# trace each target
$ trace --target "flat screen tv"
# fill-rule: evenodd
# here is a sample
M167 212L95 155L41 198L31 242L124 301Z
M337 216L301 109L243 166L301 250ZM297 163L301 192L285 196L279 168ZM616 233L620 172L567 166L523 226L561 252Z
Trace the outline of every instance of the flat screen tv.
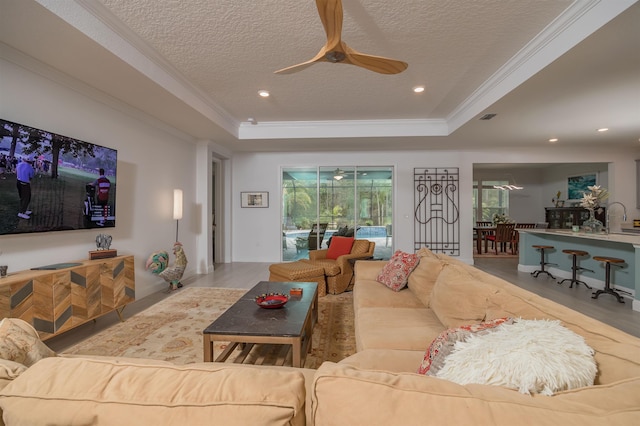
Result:
M68 230L115 227L116 217L116 184L117 150L54 133L22 124L0 119L0 235Z

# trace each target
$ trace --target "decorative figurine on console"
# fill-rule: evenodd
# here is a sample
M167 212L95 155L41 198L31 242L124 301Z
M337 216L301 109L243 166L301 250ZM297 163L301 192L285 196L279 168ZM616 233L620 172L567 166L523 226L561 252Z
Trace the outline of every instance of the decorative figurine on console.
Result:
M112 241L112 237L111 235L103 234L98 234L96 238L96 242L97 250L108 250L110 247Z
M159 276L169 283L169 291L175 290L184 286L180 282L186 268L188 262L182 245L180 242L176 242L173 247L173 251L176 258L174 264L168 268L169 258L167 251L158 251L151 254L146 263L146 269Z
M110 249L111 244L112 240L112 236L105 234L98 234L95 239L96 245L97 250L88 252L91 260L98 259L109 258L117 256L117 250Z

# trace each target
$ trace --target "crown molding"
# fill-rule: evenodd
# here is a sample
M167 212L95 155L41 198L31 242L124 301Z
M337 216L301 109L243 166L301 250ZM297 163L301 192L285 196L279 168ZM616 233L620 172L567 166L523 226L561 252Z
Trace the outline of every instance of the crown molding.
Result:
M126 26L103 5L99 2L90 0L75 0L71 2L62 2L54 0L35 0L40 4L101 46L194 109L229 133L237 137L239 123L225 110L216 103L204 92L189 82L186 77L141 38Z
M484 111L497 101L568 51L594 32L635 3L638 0L622 0L613 2L604 0L576 0L562 13L499 69L446 118L451 133Z
M429 119L401 119L399 120L348 120L314 121L276 122L255 123L245 122L241 123L239 130L239 139L272 139L319 138L331 138L386 137L429 136L445 136L449 134L448 127L445 120Z

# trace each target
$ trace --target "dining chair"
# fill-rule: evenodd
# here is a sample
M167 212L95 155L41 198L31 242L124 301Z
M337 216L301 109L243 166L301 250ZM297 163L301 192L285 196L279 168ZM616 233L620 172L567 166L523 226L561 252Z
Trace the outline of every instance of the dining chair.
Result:
M514 243L514 234L515 226L514 222L509 224L497 224L495 233L492 235L487 235L486 239L493 242L496 256L498 253L498 247L500 246L502 251L506 251L506 247L507 243L511 244L511 248L512 254L515 254Z
M483 241L477 242L478 238L484 239L485 247L485 252L487 252L487 243L486 236L492 234L492 232L485 231L481 232L474 231L473 237L476 242L476 246L478 247L478 254L480 254L481 247ZM490 221L476 221L476 227L492 227L493 223Z

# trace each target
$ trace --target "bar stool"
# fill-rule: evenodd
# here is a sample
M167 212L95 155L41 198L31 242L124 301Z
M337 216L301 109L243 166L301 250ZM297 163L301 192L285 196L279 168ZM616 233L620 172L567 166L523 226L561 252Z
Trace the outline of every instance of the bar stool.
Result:
M625 263L623 259L601 256L594 256L593 259L605 263L605 286L604 290L598 290L592 294L592 298L597 299L600 294L611 294L615 296L620 303L625 303L621 295L615 290L611 288L610 283L610 279L611 265L619 267L623 266L617 264L621 263Z
M577 266L577 256L588 256L589 254L588 252L581 250L570 249L566 249L561 252L572 255L572 277L570 280L569 278L559 281L558 284L561 284L565 281L570 281L570 288L572 288L575 282L577 288L579 284L582 284L589 289L593 289L583 281L577 279L577 272L584 270L589 271L593 273L594 271L589 269Z
M541 256L540 263L541 269L532 272L531 275L533 275L536 279L540 273L546 274L553 279L555 279L555 277L547 271L545 269L545 265L554 265L556 264L545 262L544 254L545 249L554 249L554 246L544 245L532 245L533 248L540 250Z

